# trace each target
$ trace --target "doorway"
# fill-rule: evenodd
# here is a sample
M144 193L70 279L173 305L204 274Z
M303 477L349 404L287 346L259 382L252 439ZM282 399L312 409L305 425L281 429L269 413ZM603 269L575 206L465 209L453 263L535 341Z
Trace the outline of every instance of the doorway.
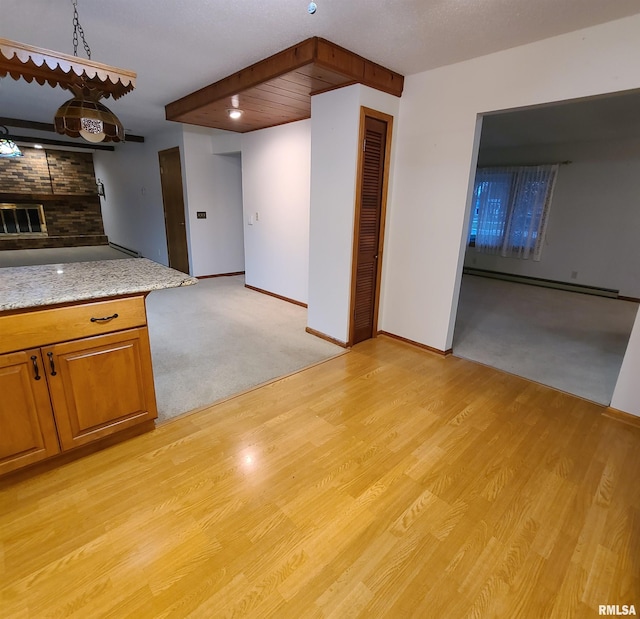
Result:
M360 119L359 147L352 270L351 312L349 344L352 345L370 338L376 336L379 299L386 204L389 170L392 127L393 117L377 111L362 107Z
M637 118L638 92L628 92L484 115L478 153L478 167L484 170L476 179L453 342L453 353L604 405L610 404L640 300L636 266L638 253L635 233L640 222L635 197L640 189L640 161L637 156L640 139L640 123ZM499 192L490 193L492 220L480 215L482 191L489 192L496 183L489 173L535 168L545 164L559 164L539 257L525 259L508 251L488 250L486 222L498 222ZM484 240L479 248L476 239L482 225ZM510 196L510 208L519 199L515 190Z
M170 267L189 274L189 260L186 233L186 227L180 154L179 146L158 152L164 213L169 265Z

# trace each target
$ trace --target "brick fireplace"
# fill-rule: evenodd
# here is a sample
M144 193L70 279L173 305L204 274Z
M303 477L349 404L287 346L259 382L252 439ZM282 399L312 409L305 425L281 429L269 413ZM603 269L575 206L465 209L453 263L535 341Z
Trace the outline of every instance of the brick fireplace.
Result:
M0 229L0 249L25 249L81 246L107 244L108 240L104 233L100 201L97 191L92 153L25 148L21 148L24 156L18 159L0 159L0 205L42 205L47 232L33 233L6 233Z

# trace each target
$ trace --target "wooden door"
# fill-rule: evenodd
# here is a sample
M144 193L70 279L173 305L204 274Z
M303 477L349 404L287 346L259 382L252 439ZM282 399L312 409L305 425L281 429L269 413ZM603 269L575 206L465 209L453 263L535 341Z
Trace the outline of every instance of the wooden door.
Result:
M382 247L384 213L386 197L386 184L388 176L388 154L390 143L390 129L391 117L369 110L363 109L361 120L361 149L354 235L354 266L352 276L352 317L350 333L350 343L354 344L374 336L377 322L378 300Z
M189 273L189 266L188 249L186 235L185 209L183 195L183 189L179 147L158 152L159 159L167 244L168 248L169 266L185 273Z
M61 445L63 450L86 444L95 440L157 417L153 377L147 328L144 327L57 344L43 348L52 403Z
M60 451L40 349L23 351L0 355L0 433L0 475L42 460Z

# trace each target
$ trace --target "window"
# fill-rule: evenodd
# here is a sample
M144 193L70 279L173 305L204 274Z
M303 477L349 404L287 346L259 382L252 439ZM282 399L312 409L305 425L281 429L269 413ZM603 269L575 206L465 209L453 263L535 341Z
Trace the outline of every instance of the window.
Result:
M478 251L485 253L495 253L505 257L529 258L531 254L534 260L539 260L541 253L554 184L557 173L557 165L478 168L475 179L469 242Z
M32 235L46 235L47 233L44 215L43 204L16 204L0 203L0 235L23 235L27 234Z

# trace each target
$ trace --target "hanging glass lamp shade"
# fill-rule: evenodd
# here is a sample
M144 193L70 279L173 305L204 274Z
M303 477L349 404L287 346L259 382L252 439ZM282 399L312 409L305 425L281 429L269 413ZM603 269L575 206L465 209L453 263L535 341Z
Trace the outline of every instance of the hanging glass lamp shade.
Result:
M22 157L23 155L16 143L9 137L9 133L7 128L3 126L0 126L0 158L13 158Z
M115 115L105 106L99 102L88 97L76 96L63 104L55 114L54 123L57 132L74 138L81 137L90 142L96 143L106 141L112 141L116 142L123 141L125 135L123 125Z

